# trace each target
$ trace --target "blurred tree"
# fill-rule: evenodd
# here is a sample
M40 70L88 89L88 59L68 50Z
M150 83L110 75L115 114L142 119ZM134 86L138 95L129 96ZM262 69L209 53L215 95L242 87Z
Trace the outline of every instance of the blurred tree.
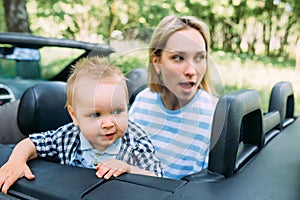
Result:
M261 54L262 55L290 58L295 58L295 51L298 38L300 38L299 28L300 24L300 5L297 0L213 0L126 0L107 0L103 1L95 0L49 0L45 1L31 0L27 0L26 3L29 15L30 29L28 23L25 27L27 21L26 14L25 0L3 0L2 9L5 7L5 11L11 15L5 15L7 27L11 30L19 28L28 32L32 31L34 34L55 37L60 37L73 38L78 40L98 42L105 41L109 44L111 36L115 36L126 40L133 39L139 39L148 43L153 30L162 18L171 14L180 15L193 15L204 20L208 25L210 29L212 37L211 49L221 49L225 51L241 52L253 55ZM0 20L0 29L5 31L4 23ZM16 12L21 14L16 16ZM19 21L15 22L18 17Z
M108 0L107 4L108 3L109 16L108 27L108 31L107 35L109 36L108 39L108 45L110 42L110 37L112 33L114 30L114 21L116 9L115 8L115 4L114 0Z
M79 40L83 41L87 41L102 42L102 40L108 38L109 31L109 27L108 23L109 19L108 5L106 1L88 0L54 0L42 1L32 0L28 0L28 5L29 11L31 14L31 20L35 22L32 26L32 30L37 34L46 36L70 38Z
M0 16L1 14L0 19L0 32L5 32L7 31L5 19L5 14L4 10L3 1L0 1Z
M28 19L28 15L26 7L26 0L3 0L3 4L5 12L5 19L7 27L7 31L12 32L25 32L29 33L31 32Z

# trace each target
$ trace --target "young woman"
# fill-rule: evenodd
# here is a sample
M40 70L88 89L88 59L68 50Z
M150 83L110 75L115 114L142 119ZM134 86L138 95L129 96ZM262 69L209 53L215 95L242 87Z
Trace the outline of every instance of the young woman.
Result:
M210 142L211 127L215 107L217 102L215 86L212 82L212 77L211 70L215 69L208 58L210 38L209 29L205 23L192 16L181 17L171 16L166 16L159 24L154 32L150 43L149 54L149 77L148 88L139 93L130 109L129 113L132 120L140 124L147 130L152 141L155 147L156 153L162 164L164 171L164 177L176 179L179 179L186 175L197 172L207 167Z

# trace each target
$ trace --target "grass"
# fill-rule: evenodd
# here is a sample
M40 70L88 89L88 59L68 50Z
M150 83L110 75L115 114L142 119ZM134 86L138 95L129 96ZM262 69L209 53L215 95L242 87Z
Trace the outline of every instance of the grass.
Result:
M267 111L268 107L271 90L275 83L282 81L288 81L292 83L294 92L295 102L295 113L298 114L300 113L300 71L296 71L293 65L292 67L293 62L288 61L282 65L285 67L280 66L280 62L274 62L274 59L272 62L266 63L261 60L254 60L250 58L243 61L238 55L232 57L230 53L227 53L220 51L216 52L213 52L212 55L217 65L223 81L225 91L228 92L235 90L244 89L253 89L257 90L260 94L261 98L263 111ZM290 63L289 65L286 63Z
M212 51L211 54L214 60L217 65L220 76L221 76L225 92L227 93L231 91L243 89L255 89L260 93L263 111L266 112L268 111L269 100L272 87L278 82L283 81L290 81L293 86L295 101L295 114L300 114L300 71L295 71L295 62L281 58L252 56L245 54L237 54L220 51ZM133 68L140 67L146 67L148 58L146 44L136 41L132 43L129 42L113 41L112 45L117 50L121 50L111 56L112 61L122 69L125 74Z

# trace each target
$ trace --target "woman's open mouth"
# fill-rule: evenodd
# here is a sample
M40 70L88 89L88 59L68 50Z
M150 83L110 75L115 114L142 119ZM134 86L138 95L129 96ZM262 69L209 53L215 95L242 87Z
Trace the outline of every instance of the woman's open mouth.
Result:
M184 95L185 94L189 94L193 92L195 87L196 83L192 81L188 81L186 82L180 82L179 85L180 88Z
M194 82L183 82L179 83L180 86L185 89L189 89L193 87L195 84Z

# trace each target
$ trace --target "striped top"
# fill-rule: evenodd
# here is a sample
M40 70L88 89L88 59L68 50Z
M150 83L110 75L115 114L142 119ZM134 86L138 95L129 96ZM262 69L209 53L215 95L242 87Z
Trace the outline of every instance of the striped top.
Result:
M179 179L186 175L188 175L199 171L207 167L208 163L209 146L213 114L216 104L216 98L211 96L203 90L199 90L193 100L179 110L170 110L166 109L162 102L160 94L151 92L148 87L146 89L139 93L129 111L130 118L141 125L146 129L155 148L156 154L160 160L164 171L164 177L175 179Z

